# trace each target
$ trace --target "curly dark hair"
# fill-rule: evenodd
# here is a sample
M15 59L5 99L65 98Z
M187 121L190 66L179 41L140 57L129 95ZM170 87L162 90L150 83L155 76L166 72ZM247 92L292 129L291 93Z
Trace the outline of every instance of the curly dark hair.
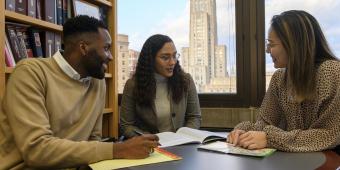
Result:
M93 17L90 17L86 15L79 15L77 16L69 19L64 23L63 28L63 39L65 43L66 44L71 41L72 41L77 37L83 34L84 33L98 33L98 28L108 29L107 28L107 26L101 21Z
M155 98L156 92L156 81L154 76L155 70L155 58L158 51L163 47L165 43L173 42L171 38L165 35L157 34L148 38L145 42L140 53L134 77L135 80L134 95L138 104L142 106L152 106ZM172 98L175 103L179 103L183 96L185 91L187 93L189 82L185 75L185 73L180 66L178 60L174 68L172 76L168 80L168 92L172 94Z

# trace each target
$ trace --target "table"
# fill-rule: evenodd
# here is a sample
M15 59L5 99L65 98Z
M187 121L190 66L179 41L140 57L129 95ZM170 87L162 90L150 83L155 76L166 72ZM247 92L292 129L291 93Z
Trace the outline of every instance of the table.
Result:
M183 158L182 160L141 166L126 168L123 170L216 170L220 169L241 170L247 170L251 169L258 170L307 170L316 169L320 170L331 169L336 169L340 164L340 156L331 151L304 153L290 153L278 151L268 157L262 158L253 157L240 155L222 154L214 152L197 150L198 144L191 144L187 145L177 146L166 148L165 149Z

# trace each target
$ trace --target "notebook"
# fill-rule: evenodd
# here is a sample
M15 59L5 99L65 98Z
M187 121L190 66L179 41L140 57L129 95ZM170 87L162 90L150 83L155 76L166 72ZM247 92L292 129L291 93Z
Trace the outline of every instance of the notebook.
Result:
M224 134L211 132L207 131L194 129L186 127L181 127L175 132L177 133L171 132L164 132L156 134L159 138L159 143L162 145L159 147L164 147L175 146L184 144L195 143L201 143L203 144L211 142L220 140L225 141L226 139L227 133Z
M276 151L276 149L268 148L253 150L245 149L240 147L236 147L231 144L224 142L219 141L215 142L204 145L199 146L198 149L218 152L223 153L228 153L233 154L244 155L260 157L265 157L270 155Z
M88 165L94 170L109 170L123 168L135 166L150 164L158 163L162 162L173 161L182 159L182 158L165 150L159 148L155 148L154 152L148 157L144 159L122 159L106 160L95 163Z

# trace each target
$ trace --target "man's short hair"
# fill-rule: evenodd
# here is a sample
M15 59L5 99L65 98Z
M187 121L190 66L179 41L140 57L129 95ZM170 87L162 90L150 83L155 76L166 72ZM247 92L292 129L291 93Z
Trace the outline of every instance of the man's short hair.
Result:
M90 17L86 15L79 15L77 16L69 19L64 23L63 28L63 38L65 42L68 41L69 38L80 35L84 33L98 33L98 28L102 28L107 29L107 26L101 21L93 17Z

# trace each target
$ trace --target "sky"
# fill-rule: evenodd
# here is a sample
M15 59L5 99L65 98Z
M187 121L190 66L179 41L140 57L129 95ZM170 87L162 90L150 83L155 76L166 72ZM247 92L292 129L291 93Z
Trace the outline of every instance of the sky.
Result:
M118 34L125 34L129 36L129 48L140 51L145 40L152 35L157 33L169 35L173 40L179 53L182 47L188 47L189 41L189 19L190 5L189 0L118 0ZM312 14L319 22L323 30L331 48L336 56L340 57L340 25L338 12L340 9L340 0L265 0L266 30L268 29L269 22L272 16L280 13L284 11L293 9L304 10ZM231 69L231 65L235 64L235 59L234 24L233 16L234 12L231 8L235 0L216 0L216 5L218 30L218 45L227 45L227 55L232 57L227 57L228 68ZM274 71L273 64L269 55L266 58L266 70L270 72Z
M265 0L266 7L265 13L266 19L266 30L268 30L269 25L271 17L280 13L287 10L304 10L309 13L313 15L318 21L325 35L332 50L339 59L340 57L340 22L339 18L340 2L339 0L321 0L323 1L317 0ZM266 55L266 62L267 66L266 67L267 71L273 71L274 69L273 64L269 55Z
M173 40L178 48L187 45L186 42L188 38L189 28L189 1L185 0L118 0L118 34L124 34L129 35L129 48L140 51L145 40L152 35L158 33L169 35Z

